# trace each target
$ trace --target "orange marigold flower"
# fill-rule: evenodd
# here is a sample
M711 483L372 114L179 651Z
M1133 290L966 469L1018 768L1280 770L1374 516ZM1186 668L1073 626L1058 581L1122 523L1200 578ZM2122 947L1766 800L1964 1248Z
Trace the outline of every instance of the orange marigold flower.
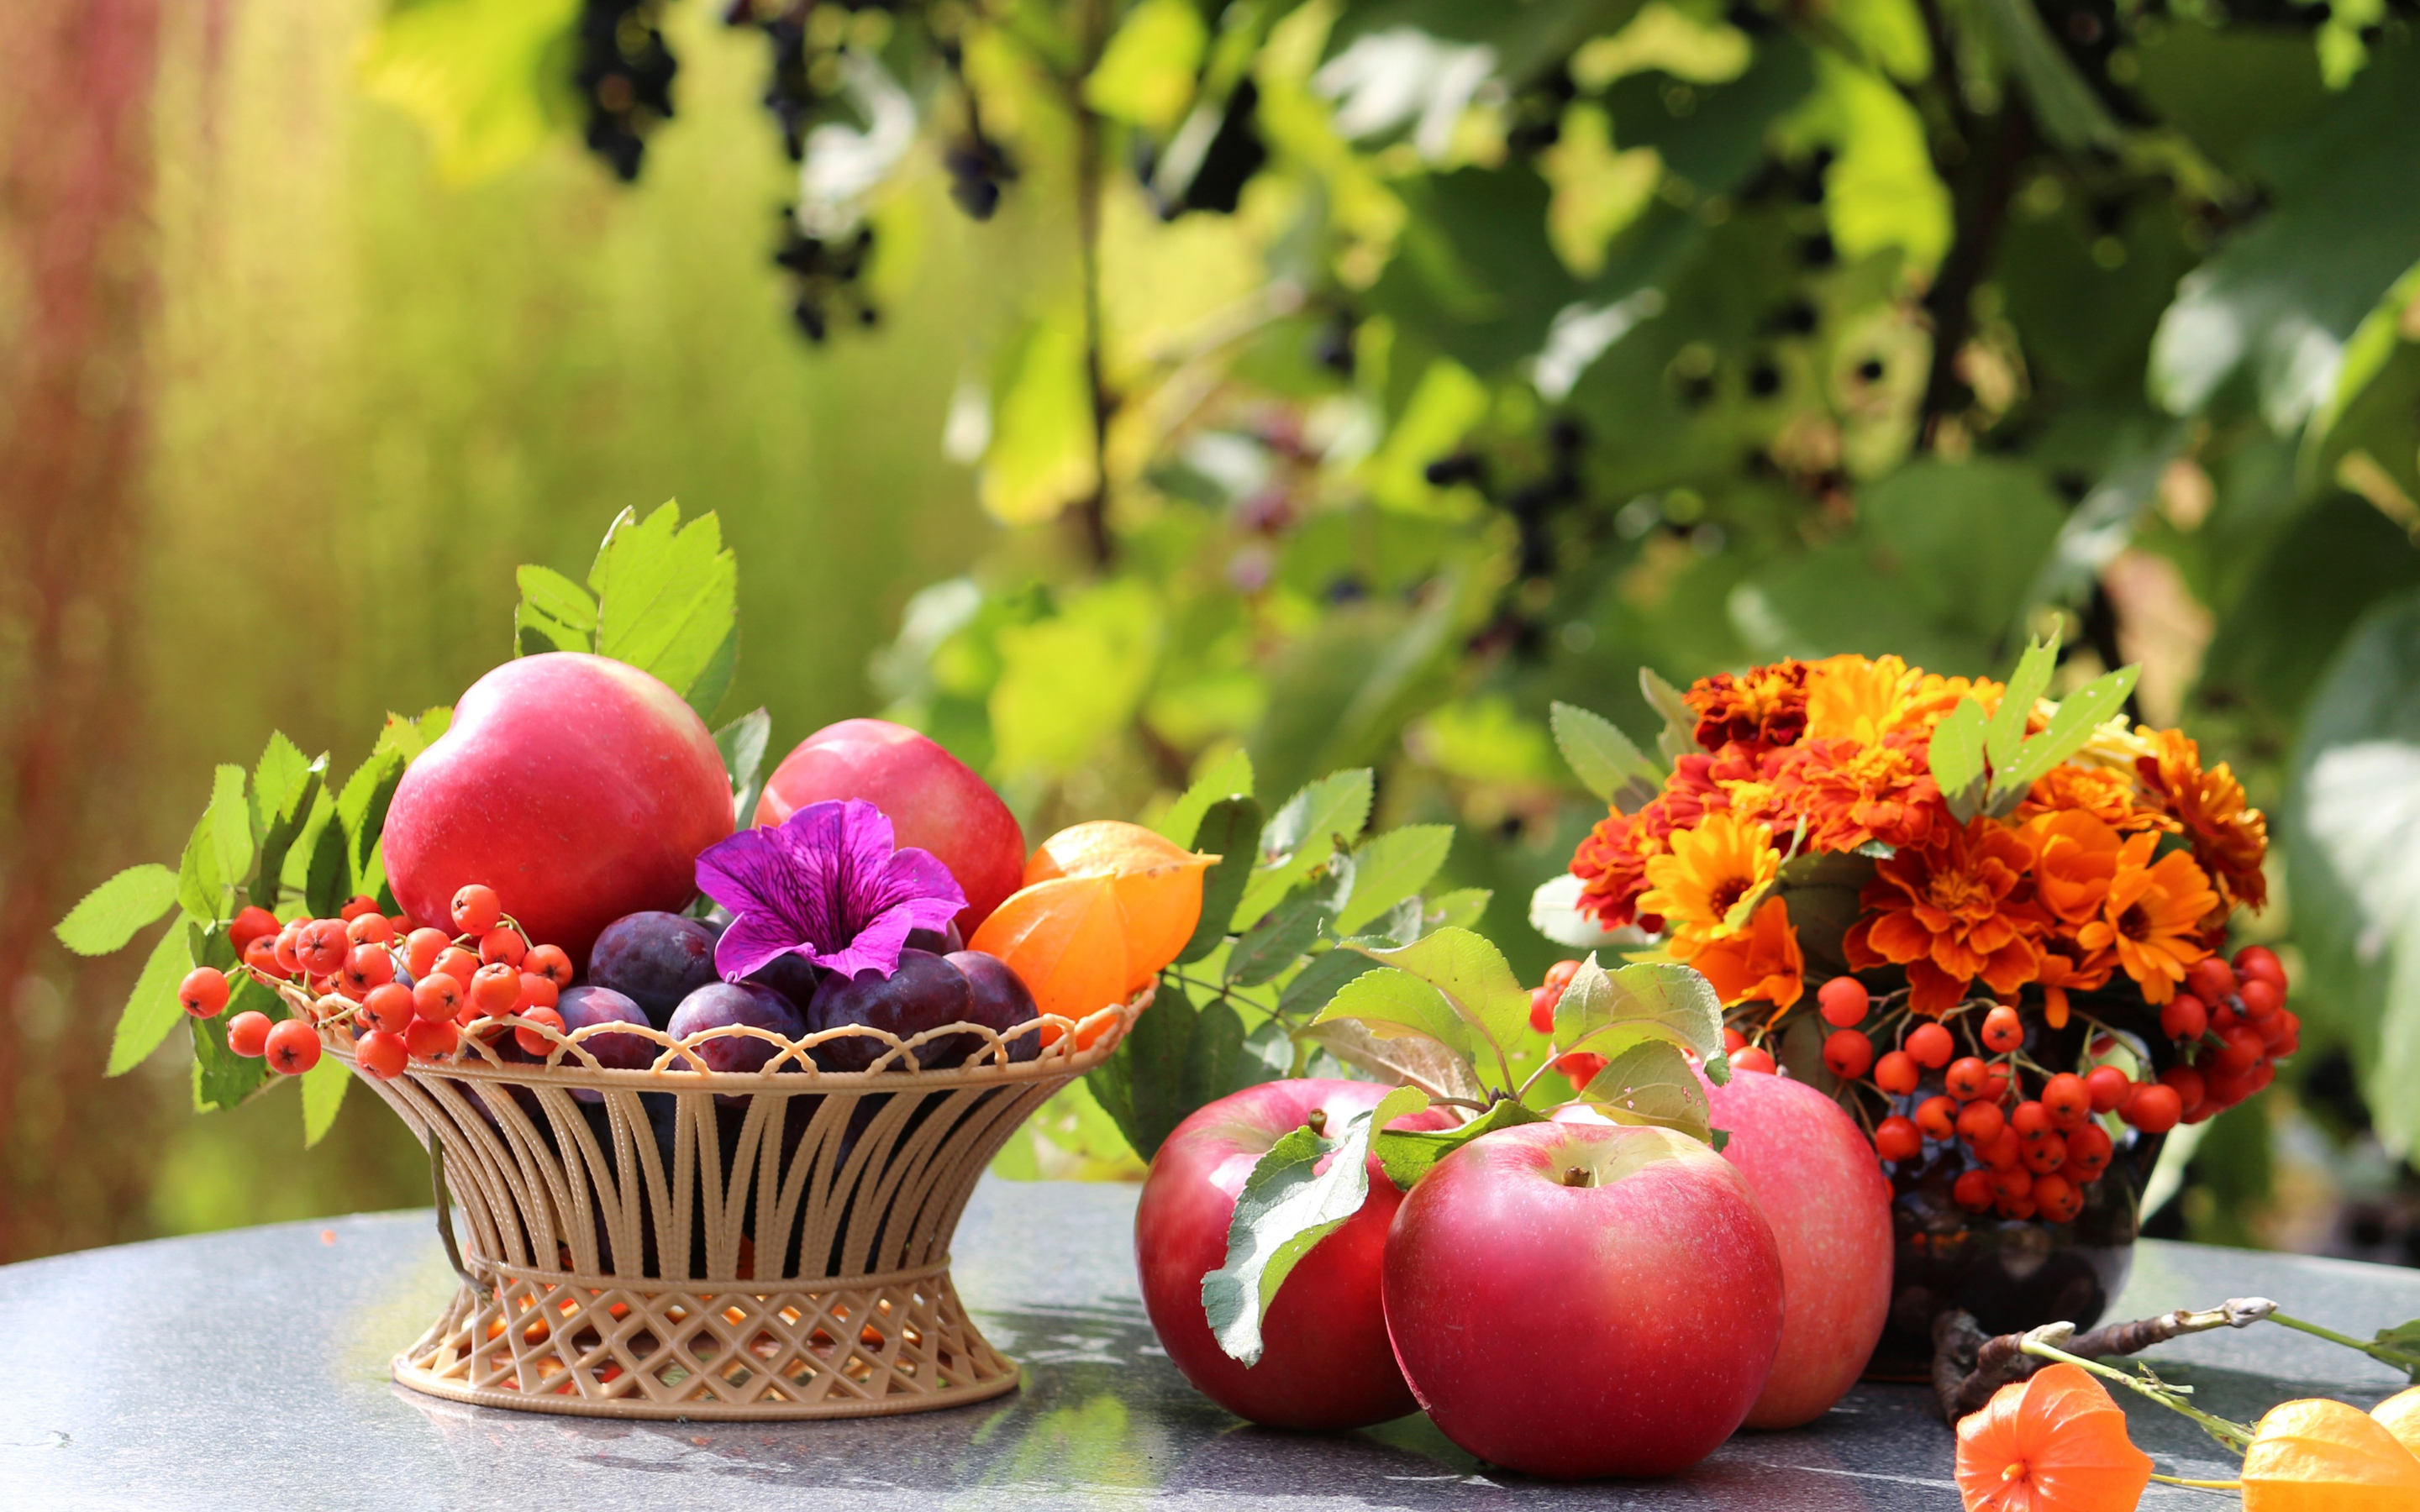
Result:
M1952 823L1926 761L1924 740L1911 733L1893 733L1873 745L1846 738L1810 739L1788 753L1776 786L1789 812L1807 818L1807 842L1822 852L1846 852L1878 840L1899 848L1925 844L1937 826Z
M2130 1441L2124 1413L2098 1381L2076 1365L2055 1362L2024 1381L2004 1385L1984 1408L1959 1422L1955 1474L1965 1512L2133 1512L2149 1484L2154 1461Z
M2127 838L2099 915L2077 931L2077 942L2088 950L2111 950L2151 1004L2166 1003L2189 966L2211 952L2202 941L2201 920L2219 907L2219 897L2191 856L2180 850L2152 860L2159 836L2146 832Z
M1843 939L1850 963L1861 970L1886 963L1905 966L1911 986L1910 1006L1916 1012L1937 1016L1962 999L1970 983L1978 977L2004 997L2035 978L2039 952L2028 933L2038 925L2014 895L2033 858L2032 847L2020 833L1985 817L1965 827L1940 825L1929 846L1902 850L1881 863L1860 897L1864 912Z
M1792 745L1804 731L1807 718L1807 665L1796 659L1785 659L1738 674L1719 673L1697 681L1683 696L1699 718L1694 734L1700 746L1711 752L1735 741L1754 748Z
M2063 809L2036 817L2023 826L2037 854L2033 870L2036 899L2046 911L2071 928L2080 926L2100 913L2117 872L2122 841L2118 831L2087 811Z
M2227 904L2245 903L2257 909L2265 905L2266 890L2262 866L2267 847L2266 822L2261 810L2247 807L2243 788L2226 763L2204 771L2196 743L2179 731L2138 728L2138 733L2150 741L2155 754L2136 760L2137 774L2158 806L2180 824L2200 865L2215 882L2220 898Z
M1651 840L1639 821L1657 805L1652 802L1639 816L1624 815L1617 809L1597 824L1576 848L1568 870L1584 883L1576 906L1580 912L1592 915L1608 931L1635 924L1652 933L1661 931L1661 921L1638 918L1635 907L1637 897L1648 887L1644 864L1651 854L1661 854L1661 841Z
M1797 1003L1803 993L1803 955L1783 898L1776 894L1760 903L1747 928L1702 946L1689 963L1706 977L1726 1007L1751 999L1768 1001L1784 1010Z
M2117 965L2114 952L2088 952L2071 941L2060 940L2042 946L2036 980L2043 990L2046 1007L2045 1019L2051 1029L2062 1029L2068 1025L2071 1010L2068 992L2095 990L2105 984Z
M1742 821L1728 812L1709 813L1698 826L1671 834L1668 854L1651 857L1644 863L1651 888L1637 899L1637 910L1663 917L1674 931L1670 949L1676 959L1686 960L1707 943L1739 932L1746 923L1730 921L1736 907L1771 885L1777 874L1780 857L1764 827Z
M2062 764L2037 779L2016 812L2019 820L2030 820L2046 813L2063 810L2085 811L2115 829L2130 832L2146 829L2176 830L2180 825L2156 809L2143 806L2129 774L2110 767Z

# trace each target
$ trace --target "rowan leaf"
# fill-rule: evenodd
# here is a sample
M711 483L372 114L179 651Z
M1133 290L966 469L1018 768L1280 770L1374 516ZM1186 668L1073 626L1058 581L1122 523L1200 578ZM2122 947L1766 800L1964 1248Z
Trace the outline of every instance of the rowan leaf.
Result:
M54 929L59 941L75 953L90 956L109 954L124 947L135 933L178 905L179 886L178 873L158 863L143 863L121 871L87 893Z

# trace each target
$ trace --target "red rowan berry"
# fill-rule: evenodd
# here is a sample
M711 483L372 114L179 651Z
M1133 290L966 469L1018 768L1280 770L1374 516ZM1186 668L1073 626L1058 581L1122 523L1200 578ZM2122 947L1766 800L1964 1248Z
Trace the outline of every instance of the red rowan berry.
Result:
M430 975L437 960L449 947L451 941L442 931L421 927L411 932L404 940L405 967L416 980Z
M2215 1002L2236 992L2238 983L2235 973L2226 962L2213 955L2205 958L2187 968L2184 984L2206 1002Z
M393 928L384 917L375 912L358 915L348 922L346 928L347 937L356 945L384 945L395 937Z
M1550 986L1541 986L1530 991L1529 997L1529 1024L1537 1033L1551 1035L1553 1029L1553 1013L1560 995Z
M2178 1096L2180 1114L2188 1113L2207 1100L2205 1078L2201 1071L2190 1066L2175 1066L2161 1073L2158 1082L2172 1088Z
M484 964L503 964L519 968L528 949L527 943L519 932L509 927L499 927L484 933L479 940L479 958Z
M2048 1079L2040 1100L2055 1125L2064 1131L2081 1127L2092 1115L2092 1096L2083 1078L2072 1073L2061 1072Z
M241 951L244 966L263 976L272 978L285 974L276 960L276 937L272 934L254 938L243 947Z
M480 967L473 979L469 995L470 1005L480 1013L490 1016L500 1016L509 1012L519 1001L521 990L520 976L516 968L508 964L498 963Z
M1892 1116L1882 1120L1874 1132L1874 1143L1877 1152L1883 1160L1895 1162L1912 1159L1921 1152L1923 1138L1916 1125L1905 1117Z
M1544 986L1552 991L1559 996L1569 985L1583 963L1574 960L1562 960L1550 966L1544 979Z
M515 1029L515 1041L524 1053L542 1058L548 1054L554 1042L536 1027L524 1026ZM558 1012L551 1007L533 1007L520 1011L520 1016L562 1034L565 1023Z
M314 977L332 976L342 968L352 943L345 936L343 924L337 920L313 919L303 923L296 936L295 954L302 969Z
M458 890L451 903L452 920L458 933L482 935L496 927L502 917L501 902L493 889L483 885L471 884Z
M1972 1101L1983 1096L1990 1082L1990 1066L1978 1057L1965 1057L1951 1063L1945 1073L1945 1086L1950 1095L1962 1101Z
M1947 1066L1955 1053L1955 1041L1948 1028L1936 1022L1927 1022L1916 1026L1908 1033L1900 1048L1920 1066L1929 1069L1939 1069Z
M2029 1220L2037 1214L2037 1204L2031 1195L2003 1199L1996 1204L1996 1210L2002 1216L2014 1221Z
M1734 1072L1750 1072L1773 1073L1777 1070L1776 1062L1769 1051L1758 1046L1748 1045L1730 1054L1730 1062Z
M566 953L554 945L539 945L531 949L520 963L522 972L542 976L559 989L570 986L575 974Z
M1960 1109L1956 1100L1947 1096L1932 1096L1917 1105L1914 1115L1915 1123L1928 1137L1936 1140L1948 1140L1956 1134L1956 1122Z
M2176 1127L2183 1113L2182 1101L2175 1086L2164 1080L2161 1082L2138 1085L2120 1113L2124 1120L2143 1133L2154 1134L2164 1134Z
M2030 1194L2034 1180L2034 1174L2019 1165L2007 1169L1994 1171L1991 1180L1996 1196L2003 1200L2025 1197Z
M347 995L359 998L374 988L394 981L396 968L393 957L383 945L355 945L349 953L339 978Z
M267 1031L263 1050L271 1068L284 1074L301 1074L313 1069L320 1058L322 1047L316 1029L309 1021L300 1018L289 1018L276 1023Z
M1905 1095L1915 1091L1920 1080L1921 1072L1916 1061L1905 1051L1894 1050L1880 1057L1872 1067L1872 1079L1883 1090L1898 1095Z
M1726 1026L1723 1031L1723 1040L1726 1054L1735 1054L1748 1044L1744 1034L1735 1028Z
M520 976L520 991L516 1002L515 1011L525 1013L535 1008L552 1009L560 998L556 987L548 978L524 971Z
M2102 1065L2094 1068L2084 1077L2093 1113L2112 1113L2121 1107L2132 1091L2133 1084L2124 1072L2113 1065Z
M354 1051L355 1065L365 1072L381 1080L389 1080L401 1072L408 1064L410 1054L407 1043L400 1033L380 1029L375 1029L357 1037Z
M2067 1149L2065 1138L2054 1133L2024 1144L2021 1151L2020 1159L2026 1167L2039 1176L2059 1169L2065 1161Z
M303 973L299 955L300 933L304 920L298 919L285 924L274 938L272 949L274 962L280 973L290 977Z
M2221 1046L2214 1057L2218 1066L2231 1072L2246 1071L2260 1058L2267 1047L2258 1030L2245 1024L2228 1027L2221 1036Z
M411 1055L422 1059L437 1059L451 1055L458 1043L458 1030L453 1023L433 1021L425 1017L417 1017L404 1031L405 1043Z
M2020 1168L2023 1144L2014 1132L2004 1127L1990 1143L1977 1146L1977 1153L1993 1172L2007 1172Z
M1604 1068L1606 1062L1605 1057L1586 1052L1573 1052L1559 1057L1555 1063L1556 1069L1570 1080L1575 1092L1584 1091L1587 1087Z
M1870 995L1865 985L1854 977L1842 976L1826 980L1817 993L1821 1015L1826 1023L1840 1028L1852 1027L1862 1022L1869 1009Z
M2257 980L2266 981L2274 987L2282 996L2288 990L2286 975L2279 958L2268 948L2255 945L2245 947L2233 957L2233 967L2240 982L2245 984Z
M2071 1223L2081 1211L2082 1196L2075 1186L2061 1175L2044 1174L2037 1178L2030 1195L2040 1215L2052 1224Z
M435 973L419 979L411 990L415 1014L422 1019L436 1022L451 1022L460 1011L464 998L464 991L459 981L452 976L442 973Z
M401 1034L415 1015L413 991L398 983L390 981L371 988L362 999L362 1011L377 1028L394 1034Z
M2098 1123L2088 1123L2067 1137L2067 1168L2070 1173L2086 1181L2096 1179L2106 1169L2114 1156L2114 1144L2107 1133Z
M1959 1134L1978 1150L1990 1149L2000 1137L2006 1127L2006 1119L1998 1103L1977 1101L1966 1103L1956 1116L1956 1127Z
M1980 1038L1986 1048L1997 1054L2003 1054L2016 1050L2023 1044L2024 1036L2024 1026L2016 1010L2004 1005L1994 1007L1986 1013L1980 1032Z
M366 895L355 895L340 907L339 921L348 924L362 916L382 914L376 900Z
M1990 1208L1994 1200L1991 1173L1982 1169L1970 1169L1962 1173L1953 1184L1952 1196L1958 1206L1970 1211L1979 1212Z
M432 965L433 972L453 977L467 989L482 965L475 953L458 948L450 947L439 954Z
M1872 1043L1866 1034L1854 1028L1841 1028L1836 1030L1825 1039L1823 1054L1824 1063L1834 1075L1843 1080L1854 1080L1863 1075L1873 1064L1874 1055Z
M185 1011L196 1018L214 1018L226 1008L229 996L229 985L225 975L215 967L203 966L195 968L183 978L178 992L178 1002Z
M2254 1022L2266 1021L2283 1009L2284 997L2278 987L2264 980L2252 978L2242 983L2237 995L2242 1005L2244 1015Z
M255 905L242 908L228 925L227 935L230 944L239 954L243 953L252 942L264 936L273 937L282 927L269 910Z
M235 1054L247 1057L256 1057L262 1056L271 1022L265 1014L256 1011L247 1011L232 1016L226 1024L227 1047Z
M2019 1103L2009 1116L2009 1124L2022 1138L2030 1142L2041 1139L2053 1133L2054 1125L2050 1116L2043 1104L2037 1101L2027 1100Z

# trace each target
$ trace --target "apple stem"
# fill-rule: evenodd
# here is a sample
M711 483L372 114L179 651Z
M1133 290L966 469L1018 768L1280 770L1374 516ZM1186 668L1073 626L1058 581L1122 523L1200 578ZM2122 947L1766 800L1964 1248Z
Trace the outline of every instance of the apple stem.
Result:
M1327 1120L1326 1109L1319 1107L1313 1107L1305 1119L1305 1125L1313 1134L1324 1138Z
M1598 1184L1597 1173L1591 1169L1580 1167L1571 1167L1563 1173L1561 1184L1575 1188L1592 1188Z

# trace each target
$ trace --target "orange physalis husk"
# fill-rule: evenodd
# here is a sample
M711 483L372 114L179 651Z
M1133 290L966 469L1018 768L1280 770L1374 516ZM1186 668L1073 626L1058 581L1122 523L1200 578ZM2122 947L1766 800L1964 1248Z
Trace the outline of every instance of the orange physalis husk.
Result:
M2372 1410L2371 1416L2386 1427L2403 1445L2416 1456L2420 1456L2420 1386L2414 1386L2386 1399Z
M1190 852L1142 825L1116 821L1093 821L1063 829L1042 844L1028 863L1022 881L1026 887L1063 876L1111 877L1125 918L1128 995L1147 984L1191 941L1202 906L1204 872L1218 857Z
M2076 1365L2054 1363L2025 1381L2003 1386L1984 1409L1959 1423L1955 1475L1966 1512L2133 1512L2149 1481L2153 1461L2128 1438L2125 1415L2101 1383Z
M2420 1459L2374 1417L2344 1403L2321 1397L2282 1403L2261 1418L2241 1474L2244 1512L2409 1512L2420 1504Z
M1125 923L1111 877L1062 877L1026 887L1003 902L978 929L968 949L997 956L1026 984L1041 1012L1077 1021L1129 997ZM1089 1045L1105 1026L1096 1024L1079 1032L1078 1048ZM1061 1031L1051 1025L1039 1031L1044 1045L1055 1042Z

